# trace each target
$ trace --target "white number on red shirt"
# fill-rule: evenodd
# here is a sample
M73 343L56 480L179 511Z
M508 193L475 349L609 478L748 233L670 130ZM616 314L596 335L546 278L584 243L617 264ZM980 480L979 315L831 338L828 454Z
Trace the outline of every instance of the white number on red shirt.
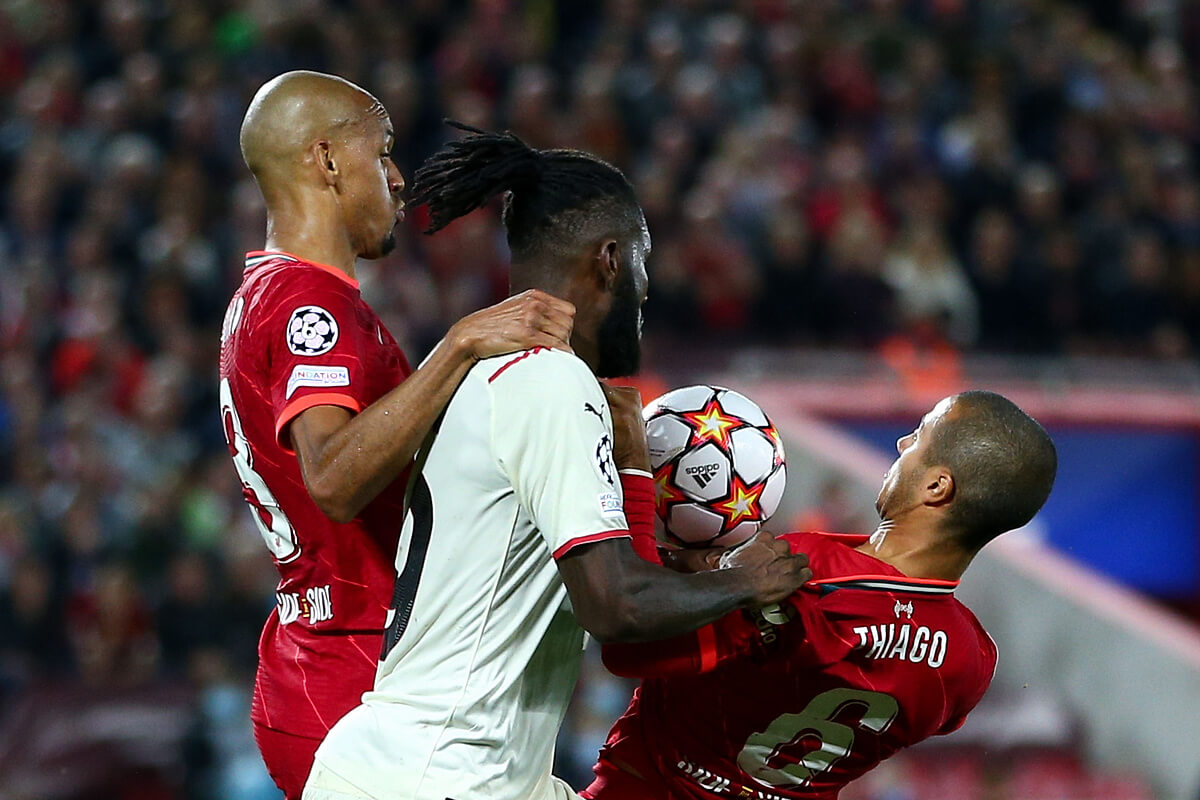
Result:
M750 736L738 757L738 766L761 784L780 787L809 784L817 775L830 769L836 761L849 754L854 744L855 732L852 726L831 721L850 706L859 713L858 727L877 733L884 732L898 714L899 705L893 696L877 692L838 687L815 696L800 713L785 713L774 719L766 729ZM769 766L769 761L781 751L809 737L816 738L820 744L819 748L806 752L799 761L779 768Z
M251 510L256 524L269 550L280 563L287 563L300 555L300 546L293 527L263 479L254 469L252 452L243 431L242 424L234 406L229 379L222 379L220 383L220 401L223 426L237 472L243 487L243 494Z

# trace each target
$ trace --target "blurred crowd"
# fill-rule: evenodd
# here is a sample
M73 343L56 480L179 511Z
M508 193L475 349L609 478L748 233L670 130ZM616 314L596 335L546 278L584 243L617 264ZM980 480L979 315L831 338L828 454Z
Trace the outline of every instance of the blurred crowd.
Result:
M262 248L265 219L260 197L239 156L237 132L245 106L262 81L299 67L334 72L362 84L385 102L396 129L396 160L406 176L450 135L442 118L513 131L535 146L586 148L625 169L639 191L653 239L647 335L711 342L888 348L900 343L963 352L1114 354L1180 360L1200 351L1200 189L1196 103L1200 7L1163 0L794 0L610 0L593 3L515 0L8 0L0 5L0 204L0 709L28 683L59 675L94 686L135 686L166 676L208 685L250 685L257 634L273 600L274 572L238 491L217 416L216 353L223 308L240 278L242 252ZM360 265L364 291L415 364L453 320L506 294L506 252L496 213L476 213L435 237L422 237L418 211L387 260Z

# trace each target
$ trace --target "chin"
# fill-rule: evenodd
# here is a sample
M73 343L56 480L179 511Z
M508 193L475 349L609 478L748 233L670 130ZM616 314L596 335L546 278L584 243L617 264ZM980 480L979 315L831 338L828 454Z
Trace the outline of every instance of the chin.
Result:
M890 494L886 485L881 488L881 489L877 496L875 503L875 509L880 518L884 518L884 510L887 504Z
M385 256L394 251L397 245L397 240L394 229L388 233L380 244L377 253L374 257L377 258Z

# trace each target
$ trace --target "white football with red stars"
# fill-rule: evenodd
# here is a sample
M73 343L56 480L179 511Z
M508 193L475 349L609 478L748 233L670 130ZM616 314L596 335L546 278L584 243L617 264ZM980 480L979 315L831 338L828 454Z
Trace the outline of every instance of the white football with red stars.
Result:
M699 384L670 391L646 405L643 412L656 491L656 511L670 540L686 547L730 546L750 538L778 508L786 480L784 448L777 430L757 404L734 390Z

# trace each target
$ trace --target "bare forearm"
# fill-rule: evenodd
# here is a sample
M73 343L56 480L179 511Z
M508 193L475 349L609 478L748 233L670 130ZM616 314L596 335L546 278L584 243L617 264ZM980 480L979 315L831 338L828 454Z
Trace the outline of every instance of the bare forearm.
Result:
M752 604L751 582L737 569L688 574L674 572L642 560L625 539L584 546L560 559L558 564L580 624L601 642L631 642L667 638L696 629L738 608Z
M629 581L625 603L624 626L602 641L623 642L649 641L669 638L695 630L736 610L753 605L746 579L736 569L685 574L650 566L645 576L639 575Z
M601 642L631 642L669 638L698 628L740 608L756 608L781 601L813 576L806 555L791 553L788 544L762 531L746 543L733 550L723 568L690 574L675 571L645 562L625 539L615 539L579 546L558 559L558 566L580 624Z
M298 449L310 491L321 503L323 510L342 520L353 518L409 465L424 439L474 361L465 349L444 339L423 365L398 386L348 421L325 439L316 453L305 453L303 447Z

